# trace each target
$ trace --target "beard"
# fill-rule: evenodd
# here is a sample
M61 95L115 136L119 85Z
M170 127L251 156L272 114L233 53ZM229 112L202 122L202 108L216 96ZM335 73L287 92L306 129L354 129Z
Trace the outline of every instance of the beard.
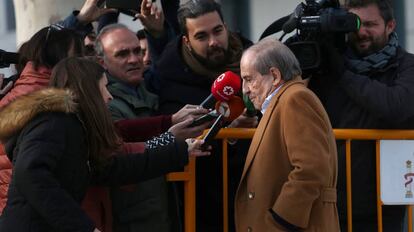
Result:
M375 36L370 36L360 37L356 34L352 34L350 37L350 45L353 50L358 56L363 57L370 55L376 52L381 50L388 42L388 37L385 31L384 30L384 34L374 37ZM363 42L369 42L369 45L366 47L360 47L359 44Z
M223 67L227 64L230 56L229 53L228 48L227 50L221 47L212 47L207 49L207 57L202 57L201 55L197 54L193 48L190 49L190 51L195 58L197 60L208 68L215 69Z

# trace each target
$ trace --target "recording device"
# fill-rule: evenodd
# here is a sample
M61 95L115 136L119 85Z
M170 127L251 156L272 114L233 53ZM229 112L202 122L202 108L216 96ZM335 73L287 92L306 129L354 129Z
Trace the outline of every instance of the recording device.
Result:
M247 95L243 94L243 101L246 108L246 116L251 117L257 116L256 115L257 113L255 108L249 97Z
M198 126L206 122L208 122L213 120L219 117L221 115L215 110L212 111L198 118L194 119L194 121L188 126L191 127Z
M244 109L244 105L243 101L240 97L236 96L234 96L229 99L229 101L220 101L216 102L215 108L216 109L194 120L189 126L190 127L197 126L209 121L212 121L216 119L221 115L223 115L223 120L227 122L233 121L235 119L242 114Z
M277 20L266 29L261 36L260 39L283 30L283 34L279 40L282 40L286 34L296 30L296 34L284 42L292 50L298 60L305 75L310 74L320 69L323 62L321 57L320 44L327 43L332 43L339 51L344 51L346 46L346 34L350 32L358 31L361 23L359 17L355 14L349 12L345 9L341 8L338 0L306 0L306 3L300 3L296 8L293 13Z
M7 52L5 51L0 49L0 68L6 68L10 66L10 64L18 64L19 62L19 54L17 53Z
M203 150L207 149L207 148L211 142L215 137L223 125L223 120L224 116L221 114L216 120L213 124L212 126L204 137L203 139L204 143L200 146Z
M140 11L142 0L100 0L97 5L102 5L104 1L107 8L113 8L117 9L121 12L130 16L134 17L135 15L136 14L140 12ZM152 0L152 2L155 2L155 0Z
M229 71L227 71L216 78L216 79L213 83L211 89L211 93L199 106L203 107L214 98L215 99L219 101L227 101L233 96L239 92L241 87L241 79L238 75L233 72Z

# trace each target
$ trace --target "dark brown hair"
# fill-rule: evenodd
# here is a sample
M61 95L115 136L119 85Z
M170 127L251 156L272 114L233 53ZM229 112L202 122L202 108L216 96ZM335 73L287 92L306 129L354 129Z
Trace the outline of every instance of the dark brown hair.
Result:
M35 69L36 69L40 66L44 66L49 68L53 68L59 61L69 56L70 52L72 52L74 56L83 56L83 42L80 36L73 30L62 28L49 26L43 28L37 32L25 43L24 48L20 49L25 53L24 58L29 61L33 62Z
M190 0L185 3L181 5L180 6L177 12L177 17L181 32L184 36L188 34L187 26L186 25L186 21L188 18L193 19L211 12L217 12L222 22L224 22L220 4L217 3L213 0Z
M53 69L49 86L71 89L77 98L79 116L84 126L88 141L89 150L89 154L94 165L99 168L108 156L120 146L120 139L116 134L112 119L108 109L101 95L99 87L99 80L103 77L104 69L101 65L87 58L72 57L62 60Z
M392 5L389 0L346 0L344 5L348 8L358 8L365 7L372 4L378 5L377 6L384 21L386 23L394 19L394 15Z

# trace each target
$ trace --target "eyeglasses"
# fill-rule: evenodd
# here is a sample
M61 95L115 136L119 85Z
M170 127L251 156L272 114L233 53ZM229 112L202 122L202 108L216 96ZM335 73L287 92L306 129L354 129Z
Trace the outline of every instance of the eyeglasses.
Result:
M58 24L51 24L48 28L45 40L45 48L46 48L51 36L53 30L54 31L60 31L64 29L64 27L62 25Z

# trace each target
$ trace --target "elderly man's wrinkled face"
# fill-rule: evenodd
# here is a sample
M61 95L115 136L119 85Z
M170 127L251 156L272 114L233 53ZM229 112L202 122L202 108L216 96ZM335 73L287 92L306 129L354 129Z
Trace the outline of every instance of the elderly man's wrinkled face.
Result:
M243 54L240 65L241 71L241 77L243 81L242 85L243 93L247 95L254 105L257 110L261 110L261 108L267 96L269 96L276 87L280 80L275 80L269 69L269 74L265 75L260 74L259 72L255 70L252 64L252 59L254 59L252 53Z
M217 12L213 12L207 13L196 18L186 18L186 25L188 34L183 37L184 42L189 48L195 57L208 67L218 67L223 66L228 58L228 32L226 27Z
M392 20L386 24L381 16L379 8L376 4L371 4L367 6L359 8L350 8L349 11L359 16L361 20L361 27L359 31L354 33L350 33L349 38L350 45L357 54L361 56L366 56L371 54L382 49L388 42L389 36L395 28L395 22L396 21Z

